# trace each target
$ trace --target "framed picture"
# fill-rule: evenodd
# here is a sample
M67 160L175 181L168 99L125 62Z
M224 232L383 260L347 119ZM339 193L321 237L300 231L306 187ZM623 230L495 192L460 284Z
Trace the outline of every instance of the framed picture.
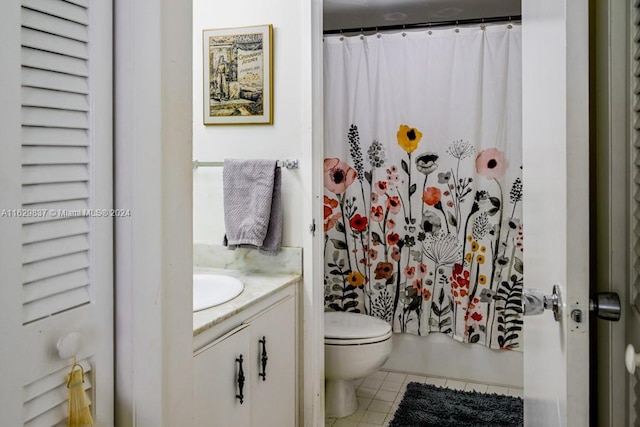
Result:
M273 25L264 25L251 27L203 30L203 71L204 75L203 94L203 112L205 125L222 124L273 124L273 109L272 42Z

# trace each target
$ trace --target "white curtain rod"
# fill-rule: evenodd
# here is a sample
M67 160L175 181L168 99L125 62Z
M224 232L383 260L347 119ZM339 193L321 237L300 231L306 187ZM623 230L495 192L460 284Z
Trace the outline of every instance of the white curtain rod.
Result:
M288 169L295 169L299 168L299 159L288 159L286 160L278 160L276 163L277 167L280 167ZM225 162L202 162L197 160L193 160L193 169L197 169L200 167L223 167Z

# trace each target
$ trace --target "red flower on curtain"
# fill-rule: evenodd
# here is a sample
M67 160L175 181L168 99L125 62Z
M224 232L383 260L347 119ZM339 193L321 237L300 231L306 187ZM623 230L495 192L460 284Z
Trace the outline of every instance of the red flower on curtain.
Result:
M324 220L325 218L324 227L325 232L331 229L335 226L337 220L341 218L342 214L338 212L334 214L334 210L339 204L337 200L329 197L325 195L324 198Z
M367 218L362 216L359 214L355 214L351 219L349 223L352 229L358 232L363 232L367 227L368 222Z
M441 199L442 194L440 189L436 187L427 187L423 194L422 198L423 202L430 206L435 206Z
M469 294L470 273L468 270L464 270L462 264L456 263L452 270L452 274L450 278L452 291L456 304L460 305L462 302L457 298L462 298Z
M483 318L482 314L478 313L479 312L474 312L470 317L475 321L481 321Z
M375 273L375 279L389 279L391 276L393 272L393 264L389 262L379 262L376 266L374 273Z
M399 242L400 238L400 237L398 233L390 233L387 237L387 241L389 245L395 245Z

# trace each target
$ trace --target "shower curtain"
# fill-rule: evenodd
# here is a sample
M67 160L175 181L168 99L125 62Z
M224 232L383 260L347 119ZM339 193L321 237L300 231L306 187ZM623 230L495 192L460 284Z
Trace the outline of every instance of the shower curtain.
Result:
M521 26L510 24L397 32L354 37L326 36L324 42L325 157L324 162L325 310L361 312L390 321L395 332L423 335L436 332L447 334L457 340L502 349L517 349L522 345L523 238L522 209L521 88Z

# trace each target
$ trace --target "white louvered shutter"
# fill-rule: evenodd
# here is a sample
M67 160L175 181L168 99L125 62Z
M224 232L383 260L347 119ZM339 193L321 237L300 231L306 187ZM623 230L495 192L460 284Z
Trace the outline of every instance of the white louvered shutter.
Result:
M2 372L12 383L2 387L0 425L51 426L66 425L67 407L66 379L71 360L61 360L55 347L59 339L72 332L80 333L81 343L78 359L85 371L85 385L97 425L113 425L113 264L112 167L112 1L66 0L23 0L10 5L3 4L2 31L2 52L6 51L0 76L0 90L7 95L0 98L2 146L0 173L0 277L3 301L0 309L6 309L1 356Z

